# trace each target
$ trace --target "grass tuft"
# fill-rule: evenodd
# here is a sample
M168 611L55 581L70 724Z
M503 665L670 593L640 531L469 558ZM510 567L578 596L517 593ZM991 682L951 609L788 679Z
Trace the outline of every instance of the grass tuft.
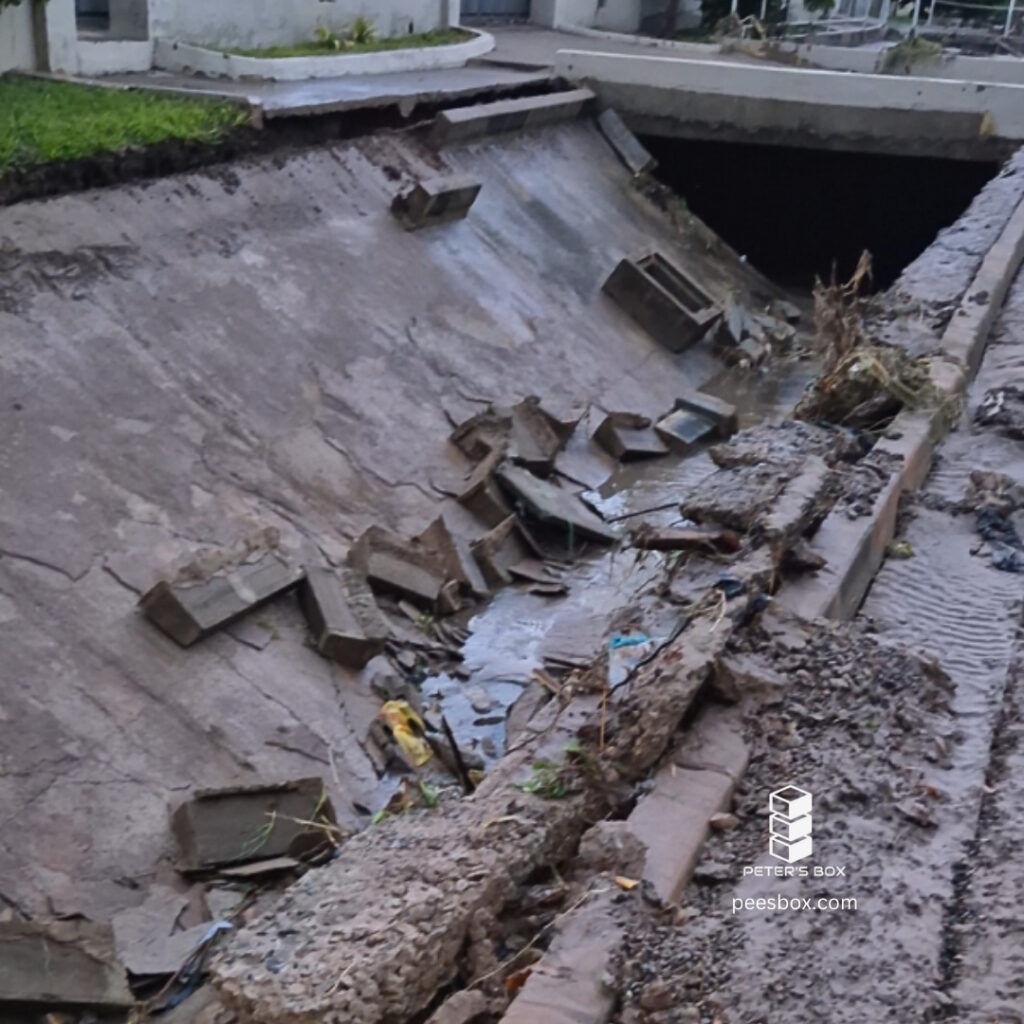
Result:
M0 76L0 175L14 169L117 153L169 140L215 143L246 121L247 113L240 105L207 100L182 98L157 93L87 86L14 75Z
M413 48L429 47L459 43L472 38L472 34L464 30L448 28L423 33L383 38L373 37L360 42L351 42L340 51L330 44L320 39L295 44L252 49L229 49L221 51L240 56L267 58L280 58L335 55L340 56Z

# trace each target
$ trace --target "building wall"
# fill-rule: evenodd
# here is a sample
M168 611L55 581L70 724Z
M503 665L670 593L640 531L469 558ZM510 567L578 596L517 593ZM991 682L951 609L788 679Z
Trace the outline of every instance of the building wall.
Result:
M440 26L451 6L442 0L230 0L149 0L149 29L151 37L224 47L254 47L301 42L310 39L318 26L341 27L360 14L374 21L381 35L394 35L431 30Z
M26 0L20 6L0 9L0 73L10 70L31 70L35 65L31 4Z

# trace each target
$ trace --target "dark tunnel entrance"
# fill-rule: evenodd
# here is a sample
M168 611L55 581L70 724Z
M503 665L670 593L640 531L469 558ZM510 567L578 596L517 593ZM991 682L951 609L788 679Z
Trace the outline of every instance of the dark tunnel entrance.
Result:
M840 280L850 277L863 248L872 253L875 289L887 288L905 267L931 243L940 229L956 221L982 186L999 170L999 164L935 158L896 156L644 136L642 140L659 162L656 176L681 196L695 213L751 263L782 286L810 289L816 276L828 279L834 260Z

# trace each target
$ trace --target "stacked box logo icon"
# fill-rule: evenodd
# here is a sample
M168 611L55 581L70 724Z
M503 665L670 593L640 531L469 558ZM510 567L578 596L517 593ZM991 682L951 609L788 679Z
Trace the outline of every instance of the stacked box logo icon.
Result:
M791 865L811 855L813 846L812 837L812 794L796 786L790 785L770 793L769 807L770 815L770 830L769 851L772 856Z

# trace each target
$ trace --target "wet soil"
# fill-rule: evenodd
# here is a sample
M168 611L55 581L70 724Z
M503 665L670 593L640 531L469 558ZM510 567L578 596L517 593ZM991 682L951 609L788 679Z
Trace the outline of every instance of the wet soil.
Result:
M793 1024L823 1020L861 1024L867 1020L921 1020L904 1008L927 1008L935 997L935 950L919 938L940 925L943 907L939 892L944 856L935 843L938 825L953 811L944 790L952 728L950 682L935 665L882 643L858 627L795 628L766 618L761 628L748 630L725 658L739 683L751 761L735 797L736 827L711 835L674 923L652 923L630 936L620 962L622 1005L616 1020L623 1023L713 1021L723 1024ZM768 855L769 794L792 784L813 794L813 855L791 866ZM818 900L856 899L856 909L818 909ZM781 899L791 902L784 910L761 902ZM776 868L792 877L769 877ZM814 877L840 870L842 877Z

